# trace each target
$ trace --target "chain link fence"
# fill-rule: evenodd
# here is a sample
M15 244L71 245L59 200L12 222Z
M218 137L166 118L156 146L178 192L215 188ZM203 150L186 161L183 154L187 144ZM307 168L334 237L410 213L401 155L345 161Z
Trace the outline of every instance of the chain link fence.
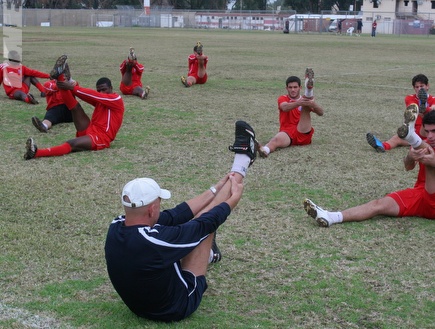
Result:
M72 10L50 9L23 9L23 26L45 26L49 27L64 26L93 27L139 27L172 28L228 29L251 30L266 30L279 31L287 33L336 33L337 18L326 12L319 15L299 15L293 11L269 11L265 12L249 11L232 12L220 11L188 11L174 10L170 8L158 7L151 8L151 14L146 15L144 11L127 6L123 6L115 10ZM363 23L362 33L371 33L371 25L373 21L377 20L377 34L407 34L424 35L435 34L435 13L420 13L416 16L408 16L392 12L365 12L361 15ZM346 31L350 27L357 28L357 18L361 14L344 12L333 14L354 16L342 20L342 30ZM0 24L7 24L8 16L8 10L2 9L2 20Z

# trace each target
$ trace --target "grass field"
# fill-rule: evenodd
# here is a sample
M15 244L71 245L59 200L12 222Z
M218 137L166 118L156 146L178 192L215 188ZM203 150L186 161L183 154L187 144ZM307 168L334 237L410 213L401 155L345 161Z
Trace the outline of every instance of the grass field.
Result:
M83 152L60 157L23 161L25 140L32 135L39 147L55 146L75 135L73 124L57 125L47 134L41 134L31 124L31 116L44 116L45 100L34 106L8 99L2 91L0 98L1 191L0 284L0 328L396 328L435 328L435 222L418 218L378 218L370 221L320 228L304 212L302 203L306 196L329 210L343 209L413 185L417 172L405 172L401 161L407 149L399 148L383 154L376 153L366 142L365 135L369 130L383 139L388 139L402 122L405 95L413 92L410 79L416 74L425 73L432 82L435 78L435 44L432 37L400 36L356 37L328 35L287 35L282 33L161 29L101 29L33 28L24 30L23 60L25 65L48 73L59 54L67 53L73 78L91 89L99 77L109 76L118 92L120 76L118 67L132 45L145 67L143 82L151 87L150 99L143 101L136 97L125 97L126 112L123 126L111 148L100 152ZM218 242L223 254L223 261L210 267L208 275L209 288L197 312L185 321L172 325L160 324L138 318L129 311L112 288L106 273L103 248L107 229L112 219L123 212L119 195L124 184L135 177L150 176L171 191L174 197L162 204L166 209L205 190L230 169L234 155L226 149L233 142L234 122L242 118L253 126L260 142L267 142L278 130L277 96L285 93L285 79L290 75L302 76L307 66L313 67L316 75L315 94L326 115L312 118L316 132L311 146L282 149L266 159L258 159L248 172L243 200L219 231ZM187 89L178 81L187 69L187 57L198 39L204 44L204 53L209 56L208 84ZM81 103L89 114L92 109L88 104Z

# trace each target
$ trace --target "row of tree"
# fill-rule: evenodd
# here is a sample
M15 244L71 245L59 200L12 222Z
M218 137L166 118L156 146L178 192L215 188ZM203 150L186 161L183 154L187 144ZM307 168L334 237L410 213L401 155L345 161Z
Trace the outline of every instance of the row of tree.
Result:
M231 9L236 10L275 10L279 7L283 10L294 10L300 13L319 13L323 10L330 10L334 8L338 10L348 10L349 6L363 0L277 0L273 2L266 0L237 0L234 2L230 0L151 0L151 6L168 7L176 9L203 10L226 10L229 3L233 4ZM27 8L75 9L110 9L115 8L120 5L125 6L133 6L139 8L143 7L143 0L43 0L23 0L23 6ZM8 2L14 2L22 0L4 0Z

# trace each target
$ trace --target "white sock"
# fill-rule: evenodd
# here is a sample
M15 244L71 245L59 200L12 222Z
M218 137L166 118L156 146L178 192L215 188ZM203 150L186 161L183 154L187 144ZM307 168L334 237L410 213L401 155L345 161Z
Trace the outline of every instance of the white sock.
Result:
M421 137L419 136L414 132L408 136L404 139L409 142L410 145L414 148L416 148L421 145L422 141Z
M328 211L327 213L331 224L341 223L343 220L343 216L341 212L330 212Z
M305 90L304 95L309 98L312 98L313 96L313 89L315 88L308 89L310 88L305 88Z
M268 156L270 153L270 148L267 146L263 146L263 149Z
M212 262L214 255L214 253L212 249L210 249L210 253L208 263L210 264Z
M236 153L234 159L234 160L231 171L234 172L240 173L243 177L245 177L250 163L250 159L248 155Z
M43 121L42 124L47 130L48 128L48 127Z

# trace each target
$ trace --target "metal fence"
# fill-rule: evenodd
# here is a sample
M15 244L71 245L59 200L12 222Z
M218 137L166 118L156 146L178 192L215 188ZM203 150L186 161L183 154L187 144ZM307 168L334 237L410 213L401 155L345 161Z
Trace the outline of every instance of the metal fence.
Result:
M169 8L151 8L151 14L146 15L144 10L133 9L129 6L114 10L72 10L50 9L22 9L23 19L23 26L45 26L49 27L64 26L93 27L137 27L176 28L227 29L262 30L283 31L293 33L334 33L335 29L330 28L333 20L326 18L326 13L319 15L315 15L311 18L297 18L296 12L292 11L209 11L182 11ZM435 33L434 21L435 13L419 13L419 17L406 17L396 13L364 12L362 33L370 33L372 20L377 20L377 34L419 34L423 35ZM356 19L348 19L343 22L343 29L345 30L350 27L356 28ZM7 24L8 18L8 11L2 9L2 24Z

